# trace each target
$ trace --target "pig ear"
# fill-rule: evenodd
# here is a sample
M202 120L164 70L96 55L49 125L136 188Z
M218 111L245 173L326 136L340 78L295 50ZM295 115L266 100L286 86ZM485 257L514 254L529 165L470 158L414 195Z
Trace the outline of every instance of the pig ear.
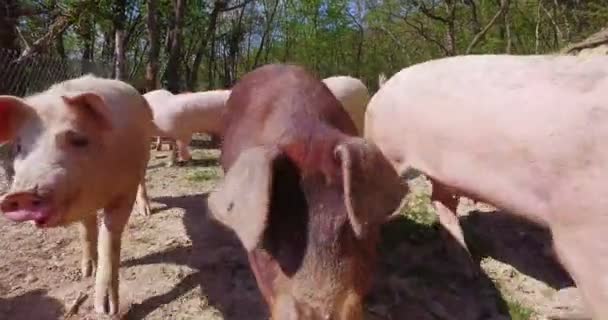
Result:
M376 146L360 138L353 138L336 146L335 153L336 157L341 163L344 191L344 199L349 220L356 236L363 239L371 227L382 224L388 216L398 208L405 195L407 188L391 165Z
M13 96L6 96L0 95L0 144L9 141L13 139L18 129L26 118L30 107L20 98Z
M267 223L270 206L273 175L273 163L281 151L274 147L253 147L243 152L226 174L223 180L210 195L208 199L209 211L214 218L234 231L247 251L253 250L261 240Z
M104 130L108 130L112 128L110 114L107 105L102 97L92 92L86 92L70 95L63 95L62 98L66 104L72 107L83 108L77 111L82 111L91 116L94 121Z

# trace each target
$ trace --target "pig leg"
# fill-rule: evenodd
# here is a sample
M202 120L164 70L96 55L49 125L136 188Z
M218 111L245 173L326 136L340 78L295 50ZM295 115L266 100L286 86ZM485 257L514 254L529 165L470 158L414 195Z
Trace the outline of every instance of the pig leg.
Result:
M138 189L136 201L138 208L139 213L144 215L145 216L150 216L151 214L150 202L147 194L147 190L145 182L145 176L140 183Z
M100 229L98 249L99 260L96 278L95 289L95 309L97 313L117 314L119 307L119 267L120 261L121 239L122 233L128 221L133 206L135 195L133 195L122 199L112 206L104 209L104 215Z
M162 140L161 136L159 136L157 137L156 146L156 151L161 151L162 149Z
M449 187L443 185L435 180L431 179L432 183L432 193L431 198L437 214L439 222L449 235L446 243L451 244L455 243L458 249L453 251L461 253L463 249L466 254L459 254L458 257L467 259L463 263L466 275L470 278L475 277L477 268L470 252L466 244L463 231L460 225L456 212L459 201L459 197L452 192Z
M169 167L173 166L176 164L177 158L177 154L178 152L176 144L176 140L170 140L169 144L170 150L169 159L166 166Z
M567 226L552 229L555 250L559 259L575 281L585 301L593 319L608 319L608 273L608 247L604 240L608 231L608 221L598 221L594 219L588 219L591 223L582 223L572 222ZM576 217L582 220L587 217Z
M177 139L176 142L178 149L181 162L182 161L186 162L190 160L191 159L191 155L189 149L189 145L191 141L191 137L187 137L189 138L181 139Z
M85 217L85 219L80 222L79 226L80 240L83 252L82 253L81 270L83 279L91 276L95 273L95 269L97 265L97 243L98 237L97 214L92 214Z

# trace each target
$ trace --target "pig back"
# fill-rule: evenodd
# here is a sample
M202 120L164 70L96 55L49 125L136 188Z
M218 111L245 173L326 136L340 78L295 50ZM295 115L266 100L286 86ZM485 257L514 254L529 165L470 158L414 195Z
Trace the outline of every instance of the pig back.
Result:
M173 126L184 134L189 135L195 132L201 132L213 134L219 134L221 127L221 123L226 103L230 94L230 90L213 90L204 92L186 93L174 96L171 106L174 110L173 121Z
M299 66L290 65L270 64L257 69L244 76L233 88L226 105L221 161L223 168L228 169L243 149L258 145L273 145L284 146L292 144L307 144L314 140L329 136L344 134L355 136L357 132L354 124L335 96L331 92L320 80Z

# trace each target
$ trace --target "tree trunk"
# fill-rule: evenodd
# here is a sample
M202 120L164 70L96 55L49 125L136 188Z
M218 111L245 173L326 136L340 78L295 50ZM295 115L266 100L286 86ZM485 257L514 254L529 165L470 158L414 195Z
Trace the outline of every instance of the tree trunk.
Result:
M190 75L187 82L189 91L194 91L196 86L198 82L198 74L204 53L207 46L209 42L209 38L214 34L216 29L218 16L220 11L225 8L226 4L224 1L215 1L213 10L210 15L210 20L202 39L194 59L191 70Z
M279 0L275 0L275 2L272 10L269 17L267 17L267 23L260 42L260 46L258 49L254 58L253 68L255 69L258 65L262 50L264 49L264 45L266 41L266 39L269 35L271 31L272 27L272 24L276 13L279 2ZM315 20L315 25L316 23L316 18Z
M20 49L18 36L17 31L19 2L18 0L3 0L4 4L0 5L0 47L8 49L18 50Z
M448 13L446 40L446 47L448 51L448 56L454 56L457 54L456 43L455 17L456 9L456 5L453 0L446 0L447 11Z
M115 72L115 78L121 80L126 80L126 54L124 45L125 31L126 9L126 0L115 0L114 5L114 17L115 39L115 62L114 66Z
M83 19L78 27L79 34L81 38L83 43L81 65L81 72L86 74L89 70L89 65L94 59L95 28L95 24L93 20L93 16L89 14Z
M160 35L158 21L158 0L148 0L147 6L148 10L147 25L148 23L148 34L150 47L149 56L149 60L147 65L145 78L146 82L146 90L151 91L157 89L159 85L158 78L159 64L158 60L160 51Z
M166 73L167 77L167 89L173 93L178 93L180 90L180 60L181 56L182 34L184 11L187 0L173 0L174 15L173 17L172 30L170 30L169 40L170 47Z
M57 53L62 60L65 60L67 57L65 50L64 39L64 33L62 33L57 36L55 45Z
M113 61L114 45L114 38L115 32L113 28L111 28L113 29L103 33L103 42L101 54L101 60L109 64Z

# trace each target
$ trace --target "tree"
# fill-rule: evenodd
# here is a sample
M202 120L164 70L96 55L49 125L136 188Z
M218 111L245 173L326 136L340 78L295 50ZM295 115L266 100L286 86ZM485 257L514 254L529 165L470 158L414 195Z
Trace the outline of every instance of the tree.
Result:
M169 58L168 58L166 75L167 79L167 89L174 93L178 93L180 90L180 60L182 40L182 31L184 15L184 11L186 4L186 0L172 0L174 14L171 20L171 29L169 33Z
M158 86L159 61L158 61L160 50L160 39L158 3L158 0L147 0L147 6L148 12L147 16L148 34L150 46L149 53L149 60L146 69L146 89L149 91L155 90Z
M126 2L126 0L114 0L113 5L113 10L114 17L113 21L115 36L115 49L114 54L115 58L114 67L115 78L121 80L126 80L126 62L125 39Z

